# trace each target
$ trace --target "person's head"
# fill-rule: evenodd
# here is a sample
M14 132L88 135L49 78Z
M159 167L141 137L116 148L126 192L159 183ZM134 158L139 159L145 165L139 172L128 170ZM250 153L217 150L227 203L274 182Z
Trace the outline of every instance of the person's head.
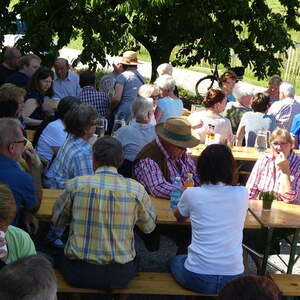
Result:
M227 71L221 75L219 79L219 84L222 88L226 94L226 95L231 93L234 87L236 82L237 82L237 78L236 74L232 71Z
M245 275L231 281L226 284L220 291L217 300L251 300L253 299L258 300L281 300L281 294L278 288L274 282L270 279L264 276L250 275Z
M36 70L40 67L41 63L41 60L37 55L33 54L27 54L29 55L22 56L20 60L20 70L30 78L32 77Z
M96 141L93 146L93 166L94 170L95 170L101 166L108 166L117 168L122 164L124 159L123 156L123 152L121 143L116 139L110 136L105 136L96 140Z
M167 75L168 75L172 76L173 70L173 66L171 64L167 63L162 63L164 64L160 64L157 68L157 70L158 76Z
M151 98L146 98L139 96L132 102L131 109L133 118L136 119L137 122L142 123L148 123L150 120L153 113L153 102Z
M79 76L80 76L80 81L79 81L81 88L82 88L86 86L91 86L95 87L96 81L95 72L91 71L83 71L85 72L81 72Z
M206 147L198 159L197 166L197 170L198 174L201 184L212 184L223 183L227 185L231 185L234 183L236 171L235 161L230 148L225 145L219 144L214 144Z
M270 143L272 151L272 152L275 157L281 152L286 156L284 157L288 157L290 153L293 148L294 143L294 139L290 133L285 129L280 128L276 128L272 133L270 137Z
M207 109L215 111L216 113L220 113L224 111L227 101L227 99L223 91L214 89L210 89L207 93L202 103L203 103L204 107Z
M153 102L153 106L155 107L156 106L160 96L159 89L155 84L144 84L139 88L138 92L138 95L147 98L152 98Z
M281 77L277 75L273 75L275 76L272 76L268 83L269 88L273 89L274 90L279 90L279 86L281 85L282 81Z
M54 75L53 71L45 67L40 67L33 75L30 80L29 85L29 90L34 91L36 91L44 95L51 96L53 95L53 88L52 90L53 85L53 81Z
M241 84L237 84L234 89L233 94L241 105L245 107L250 107L251 101L252 98L255 93L254 89L250 86L242 86Z
M280 99L289 98L294 98L295 94L295 89L294 85L290 82L286 81L284 81L280 84L279 89L279 97Z
M5 50L3 60L4 58L4 63L12 70L16 70L19 68L20 64L21 53L18 48L12 47L7 47Z
M3 300L56 300L57 286L56 277L53 268L48 260L42 256L32 255L20 259L8 265L1 269L0 278L0 298Z
M0 152L1 154L10 158L16 161L20 160L22 156L26 144L26 140L23 135L20 125L19 121L17 119L9 118L0 118Z
M6 83L0 86L0 118L7 117L11 118L15 118L20 116L23 110L24 104L24 98L26 94L26 90L13 84L9 83Z
M192 148L199 144L200 141L194 136L192 135L191 124L186 118L182 117L171 117L164 122L156 125L155 128L156 133L160 141L170 157L173 159L180 159L184 153L187 148Z
M56 110L55 114L58 119L64 120L64 118L67 113L68 112L73 109L73 107L80 105L81 103L80 99L76 97L70 96L66 96L60 100Z
M165 97L174 92L175 87L176 83L173 77L169 75L162 75L156 79L155 84L159 89L160 91L160 95L163 97Z
M12 222L15 217L16 211L16 204L12 193L10 189L7 185L3 184L0 184L0 231L2 231L6 232L8 227Z
M83 138L81 139L87 140L92 137L95 132L96 128L96 124L97 112L95 108L91 106L83 104L81 104L74 107L68 112L66 114L64 120L66 133L67 132L71 134L78 138Z
M120 61L118 62L122 65L122 69L124 70L131 69L136 69L138 64L138 62L137 53L134 51L128 50L130 51L125 51L122 56Z
M268 109L270 106L270 97L266 95L263 93L258 93L254 95L251 101L251 108L252 108L254 112L258 112L265 113Z
M70 68L68 60L64 58L57 58L54 63L54 67L55 71L56 74L59 79L65 79L68 75L69 70Z

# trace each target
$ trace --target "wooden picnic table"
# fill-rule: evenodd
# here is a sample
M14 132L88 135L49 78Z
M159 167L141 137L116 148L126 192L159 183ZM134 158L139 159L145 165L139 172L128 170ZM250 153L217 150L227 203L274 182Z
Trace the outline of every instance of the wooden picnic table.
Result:
M290 250L290 256L289 261L287 267L287 273L291 273L294 265L297 259L296 256L296 250L297 242L299 238L300 228L300 205L296 204L292 204L281 201L273 201L272 208L268 211L262 209L262 200L249 200L249 210L257 220L263 227L267 229L267 237L266 244L263 261L260 273L263 274L265 273L267 264L267 260L271 249L272 243L273 232L275 228L294 229L292 236L292 240Z
M263 152L257 152L254 147L245 147L235 146L232 148L232 152L235 160L250 161L255 161L265 153ZM192 157L196 157L200 156L201 152L205 149L206 145L201 144L197 146L189 149L189 153L190 153ZM298 149L294 151L296 152L296 154L300 155L300 150ZM271 152L271 148L267 148L266 152Z
M151 199L156 210L157 216L157 222L160 224L178 224L176 220L170 207L169 200L159 198L151 197ZM51 216L53 207L56 201L63 191L64 190L48 189L43 189L43 197L40 208L37 213L38 217L42 219L49 219ZM248 211L245 222L245 228L250 229L257 229L261 228L261 224L254 218L252 214ZM184 225L190 224L188 223L182 224Z

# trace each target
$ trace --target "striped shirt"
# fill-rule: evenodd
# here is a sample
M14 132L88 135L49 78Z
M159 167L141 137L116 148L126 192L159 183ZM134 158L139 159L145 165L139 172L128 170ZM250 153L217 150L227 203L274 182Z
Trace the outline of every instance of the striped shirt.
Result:
M290 131L291 127L292 121L295 115L300 113L300 103L295 100L296 99L289 98L285 98L285 99L278 101L274 102L271 106L268 111L268 114L274 116L276 120L276 127L279 127L287 130Z
M260 158L256 163L247 182L246 186L249 191L249 199L257 199L261 191L273 191L280 194L279 199L286 202L291 202L300 203L300 157L292 151L288 158L291 173L290 177L292 185L292 190L284 194L280 193L280 184L282 173L282 171L275 166L275 159L272 154L267 154Z
M61 228L70 223L70 232L65 248L65 255L71 259L78 259L97 264L106 264L114 262L122 264L132 261L136 255L134 243L134 236L133 229L136 224L144 233L149 233L153 231L155 227L156 214L149 196L141 184L132 179L126 178L118 174L116 169L112 167L101 167L96 170L95 175L77 177L67 182L65 190L56 203L53 212L52 223L57 227Z
M160 142L158 137L156 137L156 142L166 158L168 167L170 174L171 182L168 182L164 177L161 170L156 162L149 158L140 159L135 165L135 174L138 181L146 188L149 193L155 197L164 198L169 199L172 191L174 187L172 183L174 182L175 177L181 177L182 185L187 178L189 173L192 173L195 185L198 186L200 182L196 172L194 161L184 152L181 158L175 160L170 157Z

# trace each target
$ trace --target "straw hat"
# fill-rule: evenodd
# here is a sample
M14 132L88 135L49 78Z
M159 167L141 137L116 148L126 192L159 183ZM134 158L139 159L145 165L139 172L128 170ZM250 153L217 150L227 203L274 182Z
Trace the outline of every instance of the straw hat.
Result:
M190 122L183 117L173 117L166 120L166 121L155 126L155 130L157 135L173 145L178 146L184 148L190 148L194 147L201 142L196 137L192 135L191 125Z
M127 51L125 52L124 52L120 61L118 62L125 65L137 65L139 64L137 56L137 53L134 51Z

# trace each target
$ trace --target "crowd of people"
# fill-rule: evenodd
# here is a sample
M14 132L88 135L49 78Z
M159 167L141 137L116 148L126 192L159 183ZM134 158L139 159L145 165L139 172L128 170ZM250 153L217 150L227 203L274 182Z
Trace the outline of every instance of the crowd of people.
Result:
M77 73L70 70L69 62L64 58L56 58L52 70L43 66L40 58L34 54L22 55L17 48L6 48L0 70L0 234L0 258L1 270L0 296L16 292L10 287L22 277L15 272L30 272L33 263L40 265L34 272L45 272L47 283L41 283L42 279L33 279L28 286L36 282L37 287L24 291L30 299L30 293L46 293L38 285L48 290L50 300L57 289L52 269L48 262L36 255L35 245L31 239L38 230L37 212L42 202L42 188L61 189L62 193L54 206L50 225L45 237L48 246L59 250L54 258L55 266L59 268L68 282L79 287L106 289L121 288L130 281L138 270L139 257L135 247L136 233L142 237L149 251L158 251L160 234L164 233L173 239L178 247L177 255L169 261L170 271L178 282L186 288L203 293L217 293L225 286L219 299L241 299L229 297L230 293L238 294L239 284L265 282L259 278L238 279L244 272L242 243L244 223L249 199L257 199L260 192L268 190L276 192L278 200L293 203L300 203L300 157L292 150L298 147L300 135L300 103L295 100L295 87L289 82L282 81L277 75L271 78L268 89L261 94L238 83L235 72L227 71L220 78L220 89L209 89L203 101L203 108L184 117L185 110L172 74L172 66L166 62L157 68L158 77L153 84L148 84L139 72L137 52L127 50L115 65L113 75L104 75L97 90L95 73L91 71ZM237 186L237 166L228 144L253 147L258 133L263 130L269 132L271 153L265 154L249 167L251 174L245 186ZM179 223L190 219L192 228L158 226L156 213L150 196L169 200L179 177L182 195L173 215ZM187 149L206 143L207 133L215 135L214 143L206 147L196 162L188 153ZM97 138L96 129L104 118L108 123L104 136ZM249 236L244 236L245 243L261 251L261 239L249 241ZM32 142L27 139L26 130L36 130ZM194 187L184 188L184 183L192 177ZM270 288L274 294L278 295L276 288ZM116 124L125 125L116 129Z

